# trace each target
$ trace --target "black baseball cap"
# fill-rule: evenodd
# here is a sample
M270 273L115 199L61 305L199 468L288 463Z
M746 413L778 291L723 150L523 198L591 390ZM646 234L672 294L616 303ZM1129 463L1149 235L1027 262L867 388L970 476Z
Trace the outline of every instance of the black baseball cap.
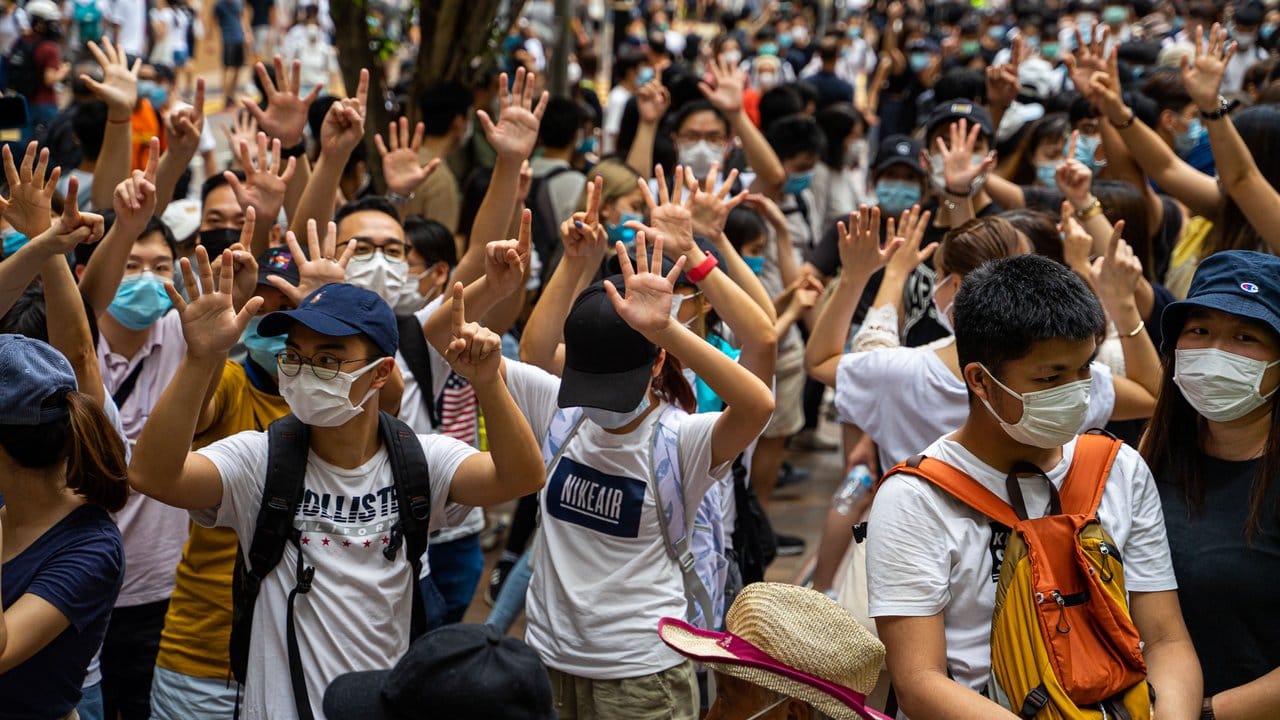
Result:
M1186 299L1167 305L1162 316L1162 351L1172 353L1190 309L1200 307L1216 310L1259 321L1269 326L1276 334L1280 336L1280 257L1255 251L1231 250L1211 254L1200 263L1192 280Z
M618 315L601 281L588 286L576 299L564 325L565 360L558 397L558 407L593 407L615 412L625 412L635 409L648 390L652 366L659 349L630 326ZM606 278L625 296L624 284L621 274Z
M990 138L994 133L994 126L992 118L988 110L982 105L969 100L956 100L940 104L931 112L926 123L926 137L933 133L939 125L962 119L966 120L971 124L978 124L986 137Z
M918 141L906 135L891 135L881 141L876 154L873 169L873 174L878 174L894 165L904 165L921 175L927 173L920 162L920 153L923 145Z
M258 334L265 337L285 335L296 321L320 334L336 337L364 334L386 356L394 356L398 347L398 333L396 317L389 305L378 295L368 290L345 283L330 283L308 295L295 310L273 312L265 316L259 326Z
M285 247L270 248L257 258L258 269L257 284L271 286L268 278L274 275L283 278L296 287L300 282L300 275L296 264L289 249Z
M361 718L369 720L416 720L426 718L503 718L507 720L556 720L549 677L537 654L520 639L507 637L490 625L454 624L437 629L416 639L393 669L347 673L336 678L327 688L323 700L324 713L331 718Z

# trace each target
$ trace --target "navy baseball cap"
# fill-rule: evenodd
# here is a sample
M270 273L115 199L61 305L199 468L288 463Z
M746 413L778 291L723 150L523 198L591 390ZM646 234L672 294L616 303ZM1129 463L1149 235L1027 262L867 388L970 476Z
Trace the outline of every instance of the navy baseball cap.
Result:
M1280 257L1260 252L1243 250L1231 250L1211 254L1200 263L1193 277L1186 299L1167 305L1162 316L1162 351L1172 354L1189 311L1198 307L1216 310L1262 322L1280 336Z
M907 166L918 174L923 175L927 173L920 162L921 143L906 135L892 135L881 141L876 154L873 170L873 174L878 174L892 166L899 164Z
M264 317L258 328L259 335L266 337L285 335L296 321L320 334L335 337L344 337L363 333L386 356L394 356L398 347L398 328L394 312L380 296L368 290L346 283L330 283L308 295L296 309L271 313Z
M257 258L258 270L258 285L272 286L268 279L272 275L282 277L295 287L300 284L300 275L296 264L293 260L291 252L287 247L275 247L269 249Z
M957 100L939 104L930 114L926 124L926 137L934 132L939 125L963 119L967 120L970 125L978 124L987 138L991 138L994 133L994 126L992 118L988 110L982 105L969 100Z
M588 286L576 299L564 325L565 360L558 397L558 407L593 407L615 412L625 412L635 409L649 388L652 365L658 354L658 348L630 326L618 315L601 281ZM622 276L616 275L608 278L620 292L625 294Z
M503 718L507 720L555 720L550 679L536 652L519 639L508 637L490 625L452 624L427 633L415 640L393 669L347 673L334 679L324 693L323 708L329 718L368 718L372 720L406 720L414 718Z
M30 426L40 425L57 420L67 415L68 410L63 398L68 392L77 390L77 381L69 361L59 352L45 342L15 334L0 334L0 424L7 425Z

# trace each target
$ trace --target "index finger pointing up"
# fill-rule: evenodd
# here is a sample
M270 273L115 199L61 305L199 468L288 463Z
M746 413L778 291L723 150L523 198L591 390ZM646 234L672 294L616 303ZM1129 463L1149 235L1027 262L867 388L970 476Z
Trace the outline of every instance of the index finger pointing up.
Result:
M464 288L461 282L455 282L453 286L451 308L451 319L452 333L453 337L460 337L465 321Z

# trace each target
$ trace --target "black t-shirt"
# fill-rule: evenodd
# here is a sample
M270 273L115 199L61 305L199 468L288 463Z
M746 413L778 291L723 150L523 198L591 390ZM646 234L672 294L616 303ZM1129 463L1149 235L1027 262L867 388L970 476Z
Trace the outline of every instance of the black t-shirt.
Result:
M1252 681L1280 667L1280 623L1276 623L1276 611L1280 606L1280 520L1275 513L1280 496L1280 477L1270 480L1259 534L1246 544L1245 529L1252 487L1261 460L1232 462L1206 457L1201 462L1206 491L1203 511L1190 514L1181 492L1172 482L1158 477L1157 487L1160 493L1182 612L1204 674L1204 694L1209 696Z
M275 0L248 0L251 10L251 14L250 23L251 27L258 27L267 25L269 22L269 10L276 5Z

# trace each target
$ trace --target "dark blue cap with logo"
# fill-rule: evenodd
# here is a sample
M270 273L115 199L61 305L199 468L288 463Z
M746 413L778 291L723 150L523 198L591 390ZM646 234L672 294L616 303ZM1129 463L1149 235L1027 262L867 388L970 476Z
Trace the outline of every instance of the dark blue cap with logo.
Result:
M1280 257L1260 252L1241 250L1231 250L1212 254L1201 262L1192 280L1186 299L1166 306L1162 316L1163 352L1172 353L1189 311L1198 307L1212 309L1255 320L1267 325L1280 336Z
M923 147L920 142L906 135L891 135L880 142L874 161L873 174L879 174L895 165L903 165L920 175L924 175L926 172L920 161L920 153Z
M330 283L308 295L296 309L269 313L259 325L259 335L266 337L286 334L295 322L300 323L320 334L335 337L346 337L363 333L386 356L394 356L398 347L398 333L396 317L389 305L378 295L368 290L346 283Z
M67 405L62 399L67 393L77 389L77 381L69 361L59 352L45 342L15 334L1 334L0 339L0 424L7 425L34 426L58 420L68 413Z
M954 100L937 105L930 114L926 123L926 136L932 134L940 125L958 121L962 119L967 120L970 126L976 124L981 127L983 135L989 138L993 136L995 129L990 112L982 105L969 100Z

